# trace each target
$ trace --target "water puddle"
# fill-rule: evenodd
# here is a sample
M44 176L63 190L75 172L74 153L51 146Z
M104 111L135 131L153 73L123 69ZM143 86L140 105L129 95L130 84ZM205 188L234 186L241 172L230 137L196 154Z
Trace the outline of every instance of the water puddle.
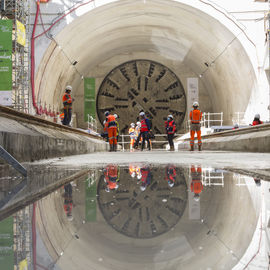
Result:
M26 180L12 171L5 169L1 169L0 226L0 259L6 270L27 265L28 269L135 269L243 269L248 266L252 269L263 269L268 266L267 249L267 228L262 232L262 228L268 225L269 215L269 182L263 180L216 168L203 167L197 164L185 167L181 167L170 164L156 166L142 163L133 163L128 166L119 166L115 164L84 170L68 168L37 166L29 168L29 175Z

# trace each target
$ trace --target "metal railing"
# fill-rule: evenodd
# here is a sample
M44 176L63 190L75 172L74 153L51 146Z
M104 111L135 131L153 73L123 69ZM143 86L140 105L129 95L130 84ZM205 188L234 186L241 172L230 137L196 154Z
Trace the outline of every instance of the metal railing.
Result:
M223 112L217 113L204 112L202 115L201 126L205 128L209 128L214 125L217 125L222 126L223 124ZM190 131L190 127L191 121L189 120L185 122L184 129L187 133L188 132Z
M96 119L92 117L92 116L88 114L88 122L87 120L88 126L88 130L94 130L92 131L97 132L97 123Z
M130 151L130 148L126 148L125 150L125 145L130 144L130 135L120 134L119 136L118 145L119 143L122 147L122 150L123 152L128 151ZM156 137L167 137L167 134L155 134L155 138L150 140L153 147L153 144L168 144L168 140L156 140ZM175 137L185 135L183 134L175 134ZM125 138L128 138L128 140L125 140Z

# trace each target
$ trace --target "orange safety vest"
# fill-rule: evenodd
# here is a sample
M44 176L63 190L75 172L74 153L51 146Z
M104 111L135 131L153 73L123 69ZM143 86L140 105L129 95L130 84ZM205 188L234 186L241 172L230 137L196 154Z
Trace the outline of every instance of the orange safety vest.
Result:
M200 123L200 122L202 118L202 112L199 110L197 109L193 109L195 110L190 111L190 117L191 123Z
M203 186L200 180L192 180L191 185L191 191L195 193L196 194L198 194L202 192L203 188Z
M109 115L108 117L107 115L108 128L113 127L117 127L116 120L115 122L115 117L113 115Z
M61 120L62 122L64 118L64 113L61 113L59 116Z
M68 105L70 109L72 105L72 99L70 94L65 93L62 98L63 104L64 105L64 109L68 108L67 107Z

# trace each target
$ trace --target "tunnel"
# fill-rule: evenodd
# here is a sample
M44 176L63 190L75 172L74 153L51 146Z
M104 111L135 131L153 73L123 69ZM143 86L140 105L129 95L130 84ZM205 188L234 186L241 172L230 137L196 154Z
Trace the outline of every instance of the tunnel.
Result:
M36 70L36 99L59 108L63 106L61 100L65 86L69 84L73 87L73 95L75 99L73 110L76 115L77 125L82 128L86 126L84 115L84 78L90 77L95 79L95 103L96 113L101 124L104 119L104 111L108 110L119 115L119 123L123 133L127 131L129 124L135 121L140 110L145 110L152 121L156 133L163 133L163 121L169 113L175 116L179 129L183 128L184 124L187 119L190 108L187 82L188 78L198 78L200 109L205 112L224 112L224 123L231 124L232 115L236 112L246 112L250 103L251 95L257 88L256 74L250 58L239 39L240 35L247 39L240 27L234 33L221 22L198 8L175 1L131 1L127 0L114 2L96 8L75 19L55 36L45 52L41 61ZM221 14L227 21L225 14Z

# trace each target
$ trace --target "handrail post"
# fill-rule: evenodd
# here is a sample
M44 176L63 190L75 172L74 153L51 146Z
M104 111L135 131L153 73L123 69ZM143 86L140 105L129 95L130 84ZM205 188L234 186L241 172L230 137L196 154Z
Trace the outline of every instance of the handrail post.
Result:
M221 126L223 126L223 112L221 112Z
M208 120L207 118L208 122L208 127L207 128L211 127L210 126L210 113L208 111Z
M122 143L123 153L125 151L124 148L124 135L122 133L121 137L122 135Z

